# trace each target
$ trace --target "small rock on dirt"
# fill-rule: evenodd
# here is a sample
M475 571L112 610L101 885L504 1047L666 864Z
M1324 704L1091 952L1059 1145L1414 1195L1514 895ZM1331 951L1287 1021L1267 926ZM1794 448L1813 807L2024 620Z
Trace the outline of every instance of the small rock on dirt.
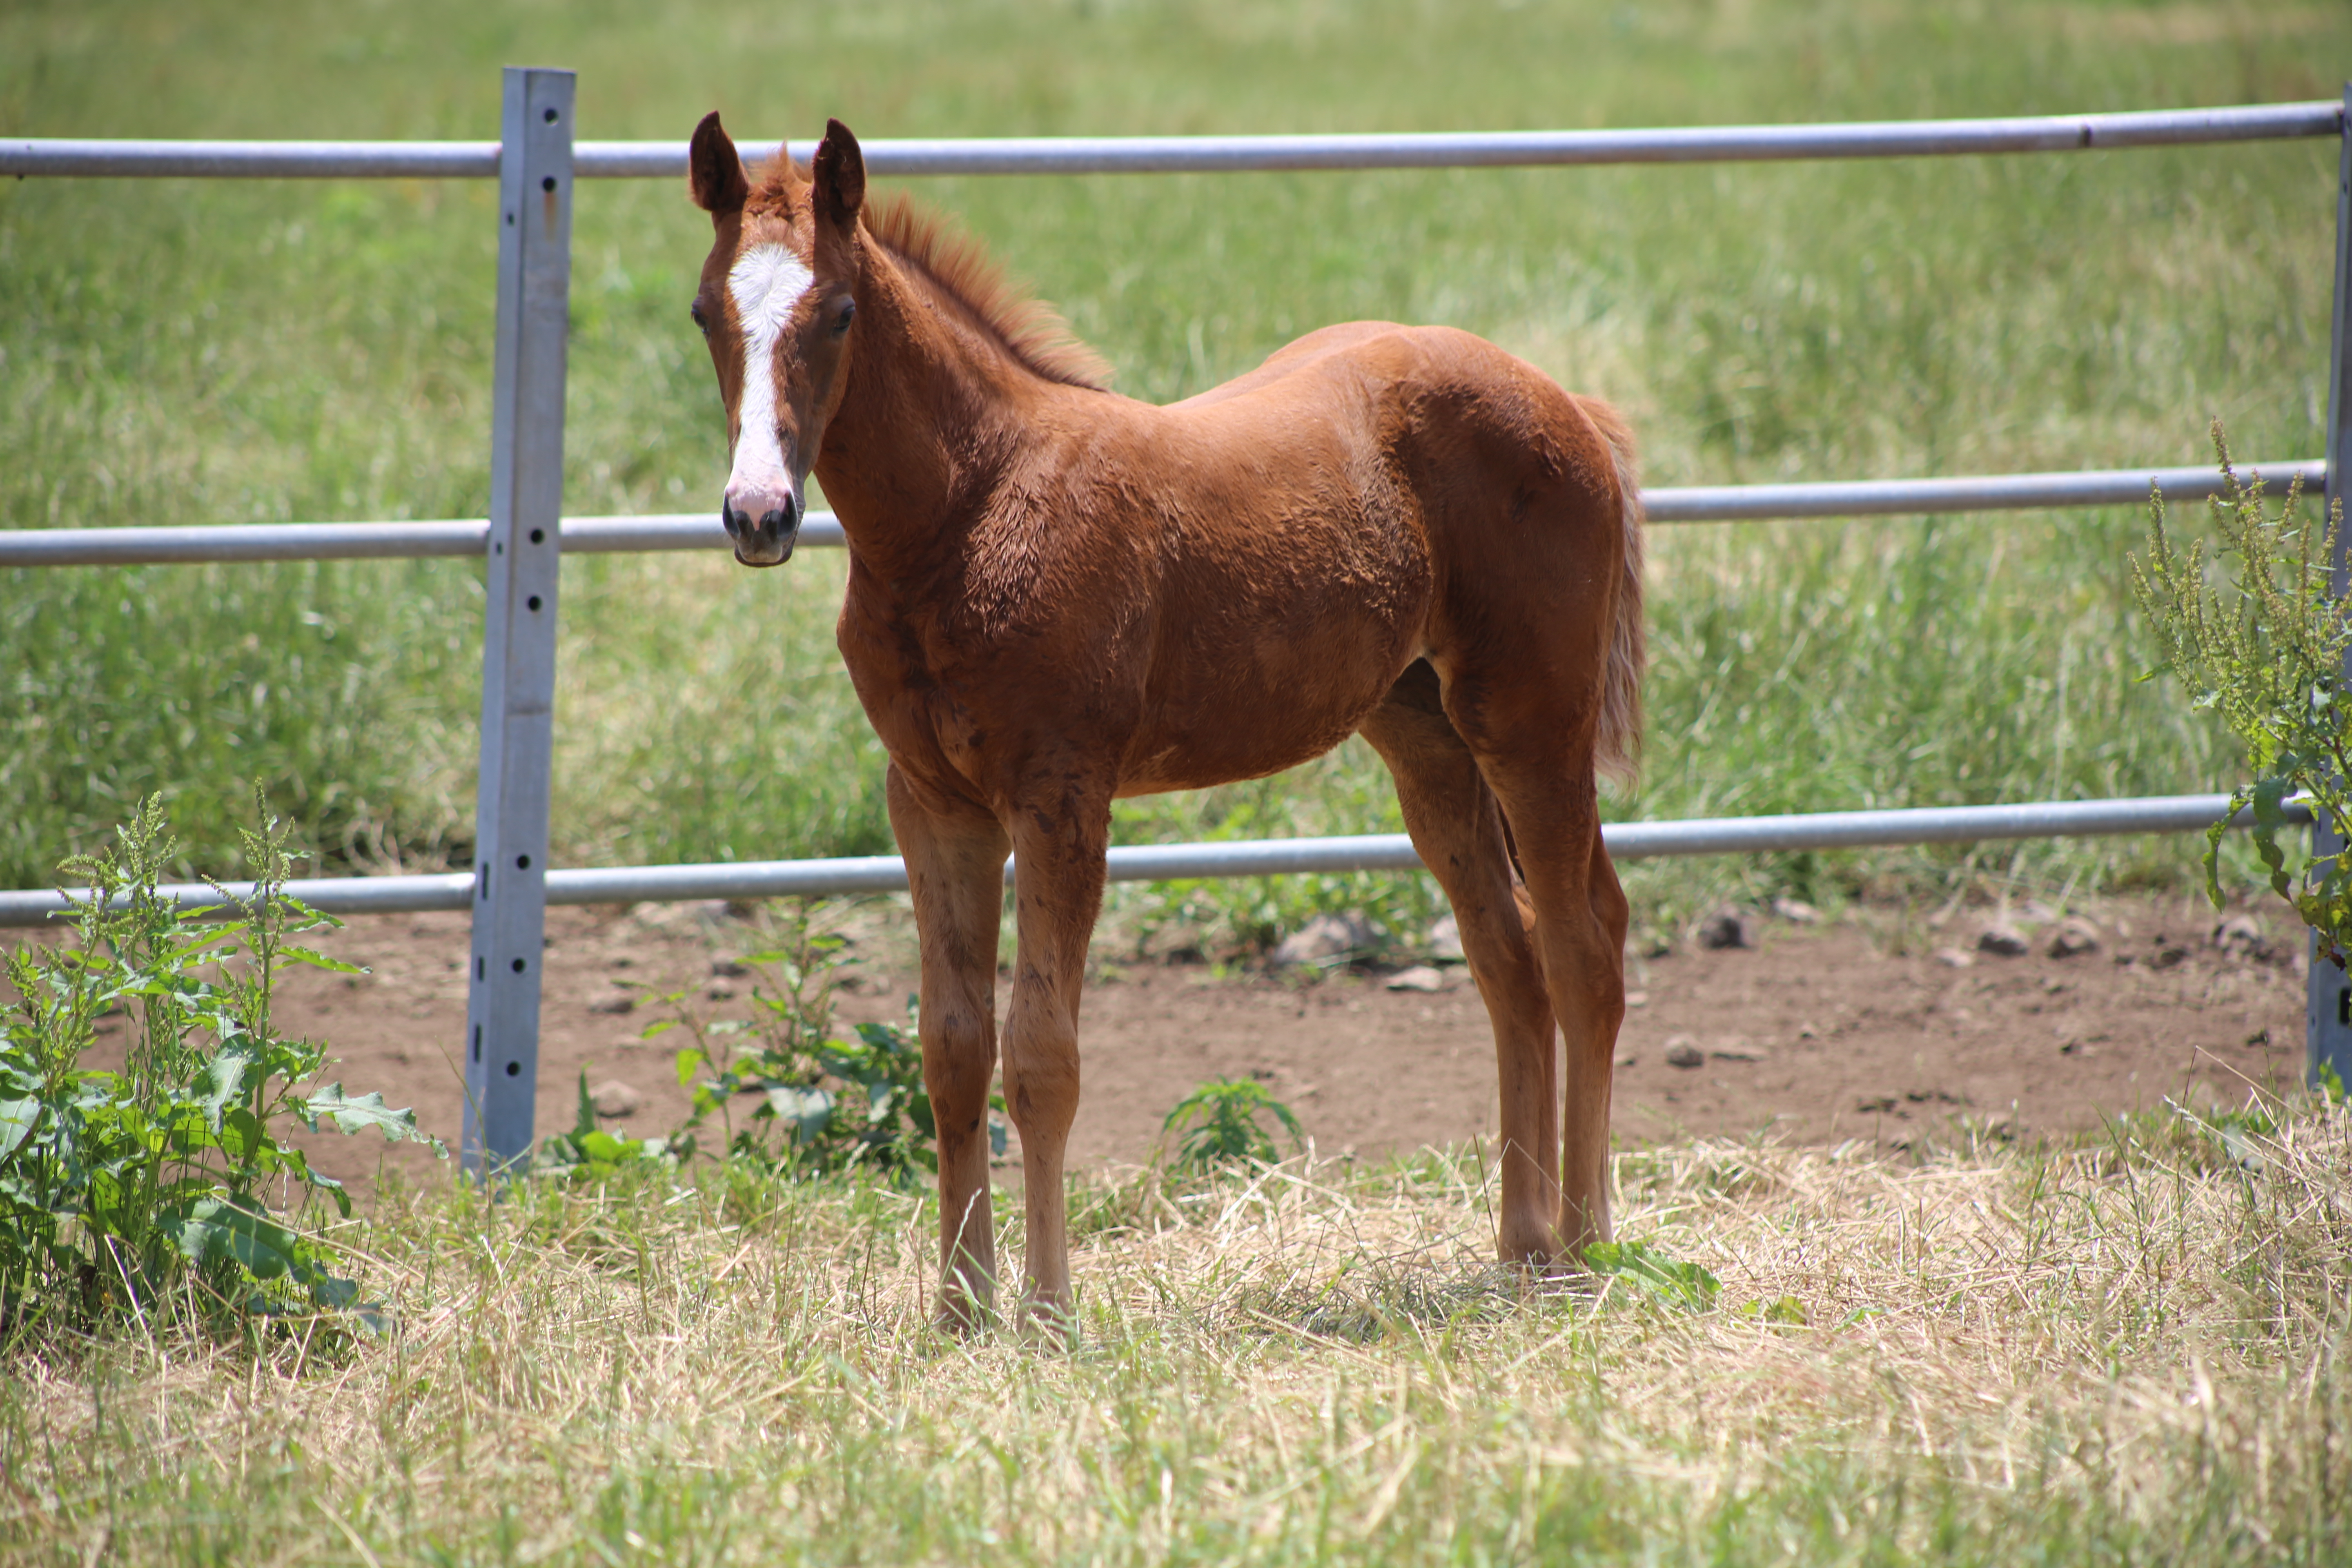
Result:
M1765 1060L1767 1052L1744 1041L1735 1039L1727 1041L1707 1053L1715 1059L1736 1062L1756 1062Z
M593 1108L601 1119L616 1119L633 1114L642 1108L642 1096L634 1087L621 1080L611 1079L592 1089L590 1096Z
M1431 965L1417 965L1401 971L1387 979L1385 987L1391 991L1430 993L1441 992L1445 986L1445 976L1442 970Z
M1973 955L1959 948L1947 946L1936 949L1931 955L1935 961L1948 967L1958 969L1971 967L1974 963Z
M1986 926L1978 938L1977 947L1979 952L2005 957L2023 956L2031 950L2024 936L2012 925L1998 922Z
M1372 946L1377 936L1370 921L1356 914L1319 914L1277 945L1269 956L1276 968L1332 961Z
M2213 927L2210 939L2212 945L2228 954L2259 961L2270 955L2270 946L2259 922L2250 915L2241 913L2225 918Z
M1822 917L1819 910L1809 903L1792 898L1776 897L1771 903L1771 910L1779 918L1797 924L1809 925L1818 923Z
M635 995L623 994L597 999L589 1004L589 1012L594 1015L614 1016L625 1015L633 1011L636 1004Z
M1433 957L1440 961L1463 962L1466 956L1462 942L1457 920L1451 912L1433 922L1427 933L1427 944Z
M742 977L750 973L748 966L737 959L724 957L712 960L709 972L714 977L730 978Z
M2089 920L2079 917L2070 917L2061 922L2051 937L2045 951L2053 958L2067 958L2097 952L2101 944L2098 930Z
M1751 912L1730 906L1725 906L1708 916L1700 925L1697 939L1703 948L1715 951L1754 948L1759 945L1756 918Z
M1628 1068L1637 1066L1639 1058L1636 1054L1629 1052L1617 1055L1614 1058L1613 1065L1618 1068Z
M1667 1042L1664 1059L1674 1068L1688 1069L1702 1067L1706 1059L1706 1054L1687 1036L1676 1036Z

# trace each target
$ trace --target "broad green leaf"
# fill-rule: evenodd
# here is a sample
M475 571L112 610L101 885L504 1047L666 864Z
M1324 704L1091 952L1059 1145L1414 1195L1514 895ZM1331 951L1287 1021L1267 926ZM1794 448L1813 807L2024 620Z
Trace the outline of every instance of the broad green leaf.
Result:
M264 1121L248 1106L239 1105L231 1108L222 1118L220 1139L221 1147L235 1160L257 1163L266 1169L275 1169L283 1163L274 1142Z
M1622 1279L1653 1295L1695 1310L1710 1310L1721 1286L1717 1277L1696 1263L1674 1259L1637 1240L1614 1243L1590 1243L1584 1248L1585 1266L1594 1273Z
M251 1089L250 1071L257 1064L257 1054L240 1045L222 1047L211 1059L201 1077L203 1090L198 1101L208 1127L218 1131L226 1107L245 1099Z
M268 1216L237 1206L226 1198L209 1197L197 1200L180 1212L159 1217L158 1227L187 1259L199 1265L221 1259L235 1261L257 1281L281 1278L301 1267L300 1239L292 1230Z
M331 1120L338 1130L350 1135L372 1128L381 1131L389 1142L415 1142L426 1144L446 1158L446 1144L418 1129L414 1110L389 1108L379 1091L355 1097L346 1094L340 1081L327 1085L307 1098L296 1100L291 1103L309 1127L317 1131L321 1116Z
M308 965L335 973L349 974L364 974L372 972L362 966L332 958L309 948L289 943L281 945L278 950L280 955Z
M772 1086L765 1090L765 1101L775 1116L794 1127L797 1141L811 1142L821 1134L830 1121L835 1108L835 1097L823 1089Z
M625 1140L608 1131L595 1130L576 1136L575 1141L588 1159L606 1163L617 1163L634 1152L635 1140Z
M0 1160L5 1160L27 1140L39 1121L43 1106L37 1097L0 1101Z

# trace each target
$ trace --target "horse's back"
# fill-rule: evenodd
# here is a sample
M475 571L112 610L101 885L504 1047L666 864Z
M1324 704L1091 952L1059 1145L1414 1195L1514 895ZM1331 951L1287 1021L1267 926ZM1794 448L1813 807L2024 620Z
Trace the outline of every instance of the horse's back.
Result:
M1288 466L1299 488L1361 502L1366 523L1425 531L1434 565L1453 547L1495 545L1541 554L1546 542L1584 551L1594 529L1612 539L1617 532L1625 470L1623 425L1606 405L1571 395L1536 367L1476 335L1453 328L1360 321L1323 329L1286 345L1249 374L1162 410L1166 432L1194 467L1258 468L1270 458Z

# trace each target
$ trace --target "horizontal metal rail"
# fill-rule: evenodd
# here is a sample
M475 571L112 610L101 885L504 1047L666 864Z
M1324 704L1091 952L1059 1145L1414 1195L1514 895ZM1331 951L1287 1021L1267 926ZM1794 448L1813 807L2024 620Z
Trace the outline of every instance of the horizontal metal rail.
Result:
M2341 135L2345 108L2336 100L2268 105L1996 119L1572 131L1063 138L880 139L862 143L868 170L883 176L1232 172L1579 165L1837 159L2082 151ZM497 142L274 142L57 139L0 138L0 175L78 177L493 178L499 172ZM576 142L572 168L579 178L677 178L687 171L687 142ZM806 158L814 143L741 142L755 163L785 149Z
M1678 523L1920 514L2142 504L2153 488L2168 500L2200 500L2221 492L2222 481L2217 468L2203 467L2021 474L1929 479L1668 488L1643 492L1649 521ZM2235 465L2241 479L2262 478L2268 494L2281 497L2296 478L2315 498L2326 483L2326 461L2310 460Z
M2168 500L2200 500L2220 491L2220 475L2208 467L1914 479L1651 489L1643 498L1653 523L1746 521L2137 504L2146 500L2152 486ZM489 525L484 519L404 522L293 523L0 531L0 567L475 556L485 551ZM725 548L730 542L715 514L698 512L563 519L559 541L566 553L640 552ZM2315 497L2326 481L2324 461L2240 465L2241 476L2260 476L2273 495L2282 495L2295 478ZM833 512L809 513L799 536L804 547L839 547L845 540Z
M1615 859L1864 847L1924 843L2202 831L2228 810L2227 795L2200 795L1982 806L1879 810L1607 825L1603 837ZM550 870L546 878L547 902L570 905L853 894L905 890L908 882L898 857L855 857L801 860ZM1157 881L1286 874L1423 869L1423 865L1405 835L1372 836L1118 847L1108 852L1110 881ZM474 880L466 873L298 880L287 890L320 910L339 915L467 910ZM47 925L70 907L58 890L0 891L0 928ZM219 909L221 897L206 883L168 885L160 893L191 910ZM2310 812L2298 803L2288 807L2292 821L2308 823ZM251 897L251 884L226 884L234 897Z

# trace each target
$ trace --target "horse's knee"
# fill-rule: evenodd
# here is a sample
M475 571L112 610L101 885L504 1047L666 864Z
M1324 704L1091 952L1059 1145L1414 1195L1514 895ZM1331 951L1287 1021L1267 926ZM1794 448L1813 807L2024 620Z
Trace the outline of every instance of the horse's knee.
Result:
M941 1009L936 1017L928 1016L922 1020L923 1075L940 1128L961 1133L978 1130L984 1116L990 1084L994 1070L996 1052L992 1023L976 1015Z
M1007 1050L1004 1078L1007 1113L1028 1144L1041 1139L1056 1140L1066 1133L1075 1118L1079 1090L1078 1056L1074 1036L1032 1035Z

